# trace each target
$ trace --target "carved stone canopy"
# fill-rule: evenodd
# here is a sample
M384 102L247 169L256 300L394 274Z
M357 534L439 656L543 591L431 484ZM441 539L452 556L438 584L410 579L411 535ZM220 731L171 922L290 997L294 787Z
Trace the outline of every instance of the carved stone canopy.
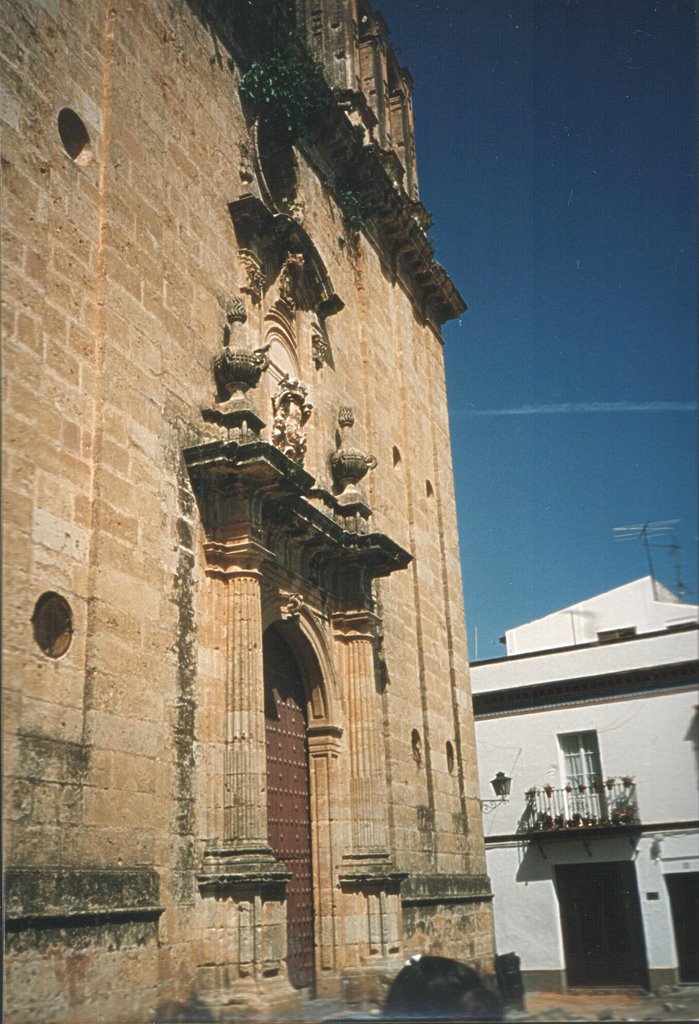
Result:
M320 586L346 607L359 607L362 601L370 602L371 581L405 568L411 562L411 555L385 535L366 531L366 519L361 522L355 506L347 506L338 498L318 486L317 481L300 466L287 458L270 443L258 438L239 443L234 440L211 441L184 450L184 457L207 537L217 540L224 523L238 528L244 522L261 537L264 545L286 564L292 548L294 572ZM285 612L292 615L299 609L296 601L288 600Z
M285 294L300 308L313 309L319 316L326 317L338 312L345 305L335 292L323 259L309 236L297 221L288 214L272 214L257 197L247 193L228 205L238 242L240 258L247 276L245 290L256 304L260 301L263 291L277 279L283 298Z
M369 470L376 467L377 461L373 455L366 455L352 445L349 436L355 421L353 411L350 406L340 406L338 418L341 434L340 442L336 451L330 456L330 465L335 483L343 501L356 500L361 500L361 496L357 486Z

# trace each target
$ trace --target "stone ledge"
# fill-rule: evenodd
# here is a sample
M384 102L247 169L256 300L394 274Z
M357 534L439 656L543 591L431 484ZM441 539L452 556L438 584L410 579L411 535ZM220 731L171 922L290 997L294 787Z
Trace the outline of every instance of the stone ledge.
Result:
M401 883L408 877L408 873L397 869L394 863L386 856L365 856L359 855L355 857L349 855L344 859L338 878L341 888L348 890L365 890L369 889L388 890L399 893Z
M490 878L486 875L411 875L401 896L403 906L413 906L452 903L487 902L492 901L493 896L490 885Z
M197 884L201 890L226 888L237 889L283 889L292 875L282 863L275 858L270 850L239 849L222 847L205 851L202 863L202 869L197 876Z
M48 866L29 868L7 868L5 874L6 912L8 919L27 919L46 920L56 918L132 913L138 911L156 911L159 906L160 885L158 873L152 867L112 869L96 868L68 869Z

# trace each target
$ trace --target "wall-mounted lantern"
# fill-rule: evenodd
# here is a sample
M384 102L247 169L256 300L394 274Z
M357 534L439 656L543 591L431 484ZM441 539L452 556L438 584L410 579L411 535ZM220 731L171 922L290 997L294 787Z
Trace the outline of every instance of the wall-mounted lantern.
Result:
M500 770L490 782L496 795L496 799L487 799L479 801L484 813L488 813L502 804L509 802L509 797L512 779Z

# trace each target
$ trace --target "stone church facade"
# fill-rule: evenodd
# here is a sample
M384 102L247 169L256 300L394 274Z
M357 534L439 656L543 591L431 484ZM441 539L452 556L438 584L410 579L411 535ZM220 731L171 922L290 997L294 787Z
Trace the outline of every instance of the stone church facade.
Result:
M5 663L3 692L7 1020L140 1021L197 1004L215 1019L294 1010L309 995L355 1001L381 998L382 987L412 952L440 952L492 971L493 939L477 784L440 325L466 308L425 237L430 218L418 197L409 73L398 64L381 17L363 0L199 3L194 0L10 0L3 6L3 131Z

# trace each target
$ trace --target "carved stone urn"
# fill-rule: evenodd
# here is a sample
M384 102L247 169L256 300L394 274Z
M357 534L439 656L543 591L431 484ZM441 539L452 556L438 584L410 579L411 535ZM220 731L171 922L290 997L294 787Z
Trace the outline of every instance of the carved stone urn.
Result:
M376 467L377 461L373 455L366 455L350 443L348 436L354 424L353 410L348 406L342 406L339 411L338 422L341 432L341 439L338 449L330 456L330 466L336 486L341 495L345 499L352 497L360 497L357 485L365 476L368 471Z
M231 327L235 324L244 324L247 318L243 301L237 296L227 303L223 347L213 361L213 373L216 385L216 394L213 407L201 410L204 420L225 429L227 439L239 444L258 439L264 424L247 393L256 387L262 374L268 367L268 344L252 349L241 344L231 345Z
M252 350L228 345L224 347L214 361L214 372L217 384L223 393L230 397L239 394L244 394L250 389L256 387L259 382L261 375L268 366L267 345Z
M234 346L230 344L230 326L236 323L245 324L247 317L242 299L235 297L228 305L226 312L227 327L224 331L224 346L213 362L214 375L220 394L228 399L238 395L242 395L252 388L256 387L269 362L267 354L269 344L253 349L240 345Z

